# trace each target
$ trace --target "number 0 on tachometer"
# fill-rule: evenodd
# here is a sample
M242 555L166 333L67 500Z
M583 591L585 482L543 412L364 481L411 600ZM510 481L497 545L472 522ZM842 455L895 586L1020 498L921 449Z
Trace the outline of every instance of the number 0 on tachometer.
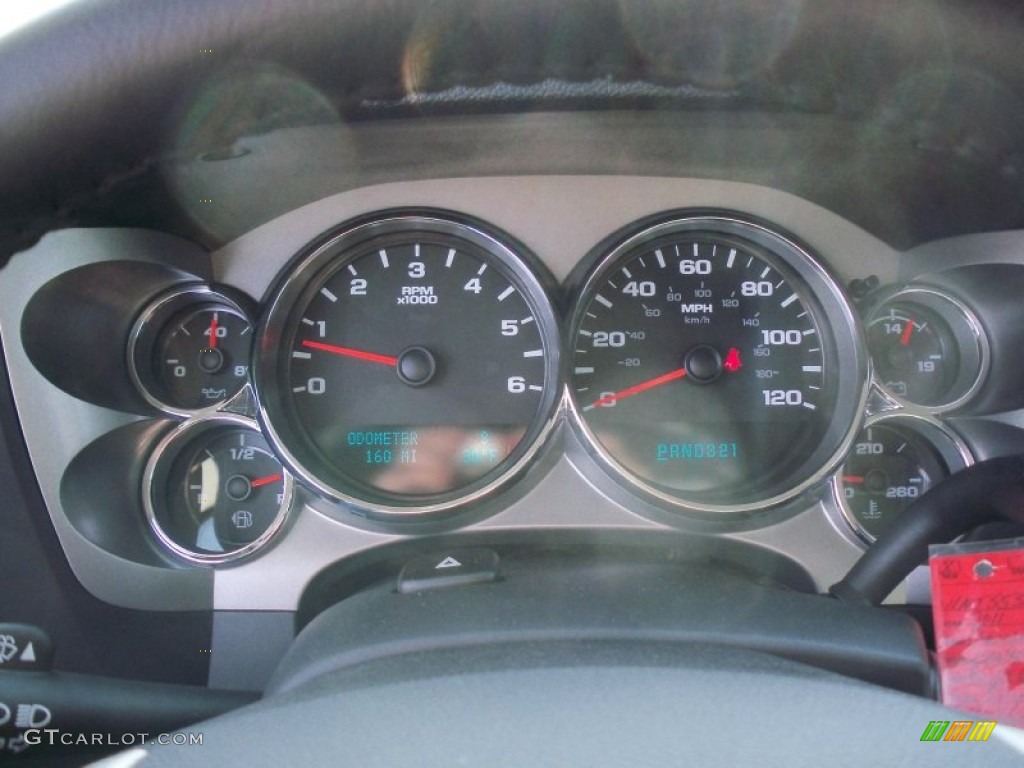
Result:
M724 216L678 217L618 235L597 251L588 271L576 277L580 290L570 329L571 389L576 425L586 442L606 467L636 488L669 504L705 512L745 511L786 500L820 478L842 458L867 392L866 362L853 317L836 283L802 247L758 224Z

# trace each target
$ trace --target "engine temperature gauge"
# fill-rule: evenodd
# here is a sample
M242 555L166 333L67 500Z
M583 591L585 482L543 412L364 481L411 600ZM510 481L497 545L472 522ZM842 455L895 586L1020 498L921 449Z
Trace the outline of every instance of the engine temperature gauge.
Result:
M839 476L838 487L848 521L860 537L869 542L874 541L913 502L941 480L969 463L971 455L958 439L935 422L918 418L898 417L872 422L858 434Z
M146 473L147 492L144 501L150 524L158 539L176 555L190 561L205 564L217 564L245 556L265 544L281 525L288 510L293 483L250 420L234 416L219 416L211 419L190 423L174 431L157 447Z

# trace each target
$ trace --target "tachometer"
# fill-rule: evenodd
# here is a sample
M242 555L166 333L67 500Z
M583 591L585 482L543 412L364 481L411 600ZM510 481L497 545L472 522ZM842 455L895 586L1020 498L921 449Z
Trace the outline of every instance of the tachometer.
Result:
M742 511L779 502L825 476L849 443L867 391L867 366L853 317L837 285L802 247L759 225L726 217L695 216L668 220L616 238L597 253L597 263L584 278L570 330L571 388L577 427L605 465L634 486L663 501L698 511Z
M523 468L550 427L558 397L558 348L555 318L542 281L523 250L479 227L433 216L396 216L355 226L334 237L304 258L276 295L258 345L258 387L265 426L276 448L300 477L325 494L371 512L387 514L419 514L447 509L483 496Z

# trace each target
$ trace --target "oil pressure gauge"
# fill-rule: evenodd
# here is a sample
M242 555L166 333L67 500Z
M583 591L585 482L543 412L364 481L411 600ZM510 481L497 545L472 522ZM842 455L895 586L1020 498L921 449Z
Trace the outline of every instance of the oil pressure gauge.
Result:
M133 381L150 404L169 415L185 416L222 404L239 392L248 380L252 326L244 299L203 285L194 285L178 289L158 299L137 321L132 333L129 360Z

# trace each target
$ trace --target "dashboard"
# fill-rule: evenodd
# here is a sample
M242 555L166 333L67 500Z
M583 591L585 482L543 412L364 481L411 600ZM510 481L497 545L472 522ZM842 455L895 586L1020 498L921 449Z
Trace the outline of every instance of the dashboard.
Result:
M790 560L821 591L840 578L884 525L928 487L975 460L1020 450L1020 393L999 374L1020 335L1019 309L1008 289L1024 267L1014 236L954 238L899 253L855 225L803 199L756 185L659 178L525 177L386 183L331 196L264 224L212 253L169 235L139 230L85 229L54 233L10 263L3 286L3 330L14 395L52 520L78 579L103 601L146 610L296 611L311 580L333 564L393 542L419 537L484 537L493 532L659 532L734 540ZM58 451L47 438L58 430L64 438Z
M495 764L493 728L521 737L544 689L560 723L588 719L563 762L655 762L589 714L599 705L640 740L646 722L671 739L702 718L776 724L763 739L741 738L720 723L697 728L715 742L706 763L769 744L820 763L791 720L814 720L814 733L865 758L949 711L938 708L929 570L919 567L878 604L923 549L879 563L909 508L947 481L942 532L961 531L955 505L1024 451L1022 125L1018 4L923 2L618 3L613 0L301 2L85 0L0 43L0 348L0 623L8 654L25 626L53 638L27 674L0 668L0 753L24 749L21 723L48 709L66 730L174 728L265 699L219 722L273 737L246 740L289 763L289 745L322 746L333 762L353 735L292 706L324 691L340 713L399 712L356 734L379 763L425 762L386 752L435 744L401 732L438 717L461 757L467 733L485 743L473 761ZM435 683L468 680L490 696L499 677L530 704L480 708ZM621 696L569 702L593 670L621 675ZM1019 537L1020 525L988 522L965 540ZM853 717L888 735L865 740Z

